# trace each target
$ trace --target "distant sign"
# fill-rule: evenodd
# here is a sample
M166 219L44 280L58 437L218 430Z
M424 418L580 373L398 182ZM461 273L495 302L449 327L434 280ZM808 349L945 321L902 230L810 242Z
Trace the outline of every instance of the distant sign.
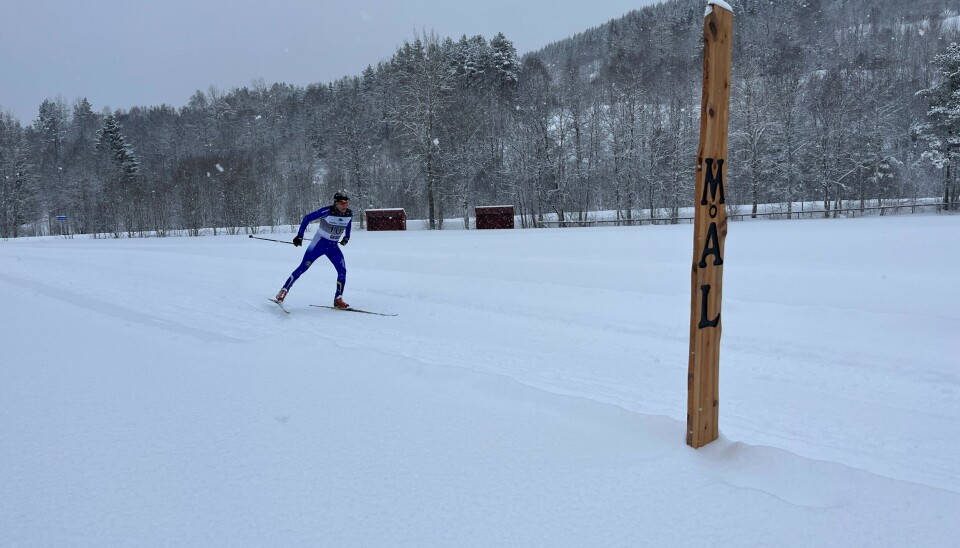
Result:
M56 220L62 222L67 220L67 217L64 215L58 215L57 217L56 215Z

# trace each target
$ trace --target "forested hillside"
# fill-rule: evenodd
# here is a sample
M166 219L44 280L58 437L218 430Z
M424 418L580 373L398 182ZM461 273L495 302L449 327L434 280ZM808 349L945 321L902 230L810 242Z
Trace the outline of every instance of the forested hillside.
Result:
M513 203L534 226L547 214L578 220L597 210L617 210L620 218L676 216L691 200L701 92L703 0L673 0L640 10L520 57L509 38L417 36L353 78L301 87L261 81L240 89L198 91L182 106L144 106L125 111L101 112L86 99L42 101L36 119L23 122L0 114L0 237L57 233L55 215L66 215L68 232L123 236L249 230L295 222L341 188L354 195L353 208L405 207L410 217L427 219L431 228L441 228L443 219L466 218L475 205ZM731 205L747 212L760 203L781 203L786 212L799 200L815 200L828 211L884 201L933 197L956 204L959 196L951 167L960 151L960 70L957 0L737 0L728 192Z

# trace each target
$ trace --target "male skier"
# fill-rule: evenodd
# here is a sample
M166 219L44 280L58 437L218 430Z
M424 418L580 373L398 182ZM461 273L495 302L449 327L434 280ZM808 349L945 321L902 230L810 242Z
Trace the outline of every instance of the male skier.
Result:
M319 225L316 232L307 248L301 263L292 273L274 300L281 306L288 292L294 283L319 257L326 255L337 271L337 285L333 307L346 310L350 306L342 299L346 276L345 258L336 243L345 246L349 242L352 222L352 210L348 209L349 196L343 191L335 193L332 205L324 207L306 215L301 222L297 235L293 240L294 246L301 246L307 225L311 222L319 219Z

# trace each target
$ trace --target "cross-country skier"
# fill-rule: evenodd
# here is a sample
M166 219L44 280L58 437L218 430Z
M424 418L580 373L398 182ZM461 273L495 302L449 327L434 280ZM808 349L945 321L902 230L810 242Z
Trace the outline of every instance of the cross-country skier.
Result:
M306 228L310 222L319 219L319 225L316 232L307 248L301 263L292 273L275 298L276 303L282 303L293 284L319 257L326 255L337 271L337 284L333 307L345 309L350 307L342 298L346 277L346 270L344 257L337 244L344 246L349 242L353 213L348 207L349 197L344 191L335 193L332 205L324 207L306 215L301 222L297 235L292 241L295 246L301 246Z

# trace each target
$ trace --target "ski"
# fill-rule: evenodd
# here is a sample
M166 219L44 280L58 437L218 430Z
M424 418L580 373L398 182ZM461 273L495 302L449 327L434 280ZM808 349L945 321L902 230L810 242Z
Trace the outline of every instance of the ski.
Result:
M394 313L395 314L377 312L364 310L351 307L349 308L337 308L333 306L313 304L309 306L317 307L326 308L334 310L339 310L344 311L361 313L375 315L391 317L399 315Z
M273 298L268 298L268 300L276 304L284 313L289 314L290 314L290 311L285 308L281 302Z

